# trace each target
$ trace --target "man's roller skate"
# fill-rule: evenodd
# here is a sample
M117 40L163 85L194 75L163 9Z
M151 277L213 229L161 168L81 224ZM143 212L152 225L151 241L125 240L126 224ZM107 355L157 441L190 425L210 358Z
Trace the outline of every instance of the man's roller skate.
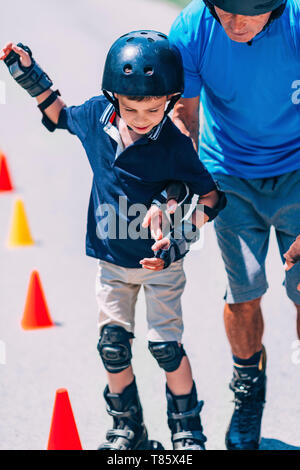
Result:
M193 386L191 394L174 396L166 384L167 407L168 419L168 425L172 434L172 442L174 450L205 450L206 437L202 433L203 429L201 423L200 416L200 412L203 406L203 401L198 402L195 384Z
M98 450L164 450L163 446L158 441L149 441L147 430L143 422L143 414L135 381L128 385L121 394L110 393L107 385L104 391L104 395L107 405L107 411L113 418L113 429L109 430L106 435L107 441L100 445Z
M264 348L263 349L260 364L258 370L258 374L253 377L252 376L234 369L234 375L229 387L235 394L234 400L235 406L231 421L226 434L225 444L228 450L255 450L259 448L261 424L262 417L265 400L266 388L266 376L265 372L266 366L266 356Z

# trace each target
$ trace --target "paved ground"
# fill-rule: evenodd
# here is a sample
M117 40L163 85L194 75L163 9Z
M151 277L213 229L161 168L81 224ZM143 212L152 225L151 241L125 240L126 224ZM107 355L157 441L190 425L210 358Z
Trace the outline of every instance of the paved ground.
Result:
M7 365L0 365L0 449L44 449L47 442L55 391L60 386L68 389L84 449L96 449L111 421L105 412L102 394L106 379L96 350L97 336L97 310L94 294L96 261L84 255L86 215L91 181L91 173L79 141L61 130L52 136L40 124L40 115L31 99L11 81L5 68L0 66L0 80L6 81L7 105L0 105L0 145L7 155L18 194L23 197L36 245L29 249L7 250L5 246L14 195L1 195L0 200L0 338L6 345ZM171 23L179 10L171 5L149 0L132 0L108 2L68 0L44 0L42 8L36 0L1 5L1 17L14 19L1 24L1 43L12 40L30 45L39 61L53 79L68 104L79 104L89 97L99 93L100 76L106 51L114 39L131 29L152 28L167 32ZM223 327L222 316L225 275L213 230L210 226L205 232L204 249L189 255L186 260L187 286L183 299L186 327L184 343L191 359L200 398L205 400L203 416L208 449L224 449L224 435L232 409L231 394L227 386L231 375L231 358ZM265 343L269 356L268 376L269 382L267 401L262 430L262 449L300 448L299 417L300 364L292 360L292 345L296 338L294 310L281 285L283 273L277 249L272 239L268 264L268 274L271 287L264 301L265 323ZM161 440L167 449L171 447L165 416L164 377L147 351L144 295L138 301L134 365L144 408L145 418L151 437ZM59 325L49 330L26 332L19 328L30 274L35 267L40 273L52 316Z

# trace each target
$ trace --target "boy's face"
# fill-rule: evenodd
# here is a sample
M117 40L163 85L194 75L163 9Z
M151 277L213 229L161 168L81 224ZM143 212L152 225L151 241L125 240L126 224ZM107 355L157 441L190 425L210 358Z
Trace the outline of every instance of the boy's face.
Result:
M170 97L165 96L157 98L154 97L148 98L142 101L134 101L123 95L115 94L115 96L119 102L120 113L121 117L132 130L138 134L145 134L161 122L164 116L165 108L167 101Z

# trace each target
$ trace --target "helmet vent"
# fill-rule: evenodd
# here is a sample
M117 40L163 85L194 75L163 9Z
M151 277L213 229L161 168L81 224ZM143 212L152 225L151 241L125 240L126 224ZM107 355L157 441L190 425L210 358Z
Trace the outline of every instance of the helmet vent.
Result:
M167 39L167 36L162 34L158 33L158 36L164 39Z
M126 42L131 42L136 38L133 37L131 37L127 39Z
M154 39L149 37L148 39L147 37L148 42L154 42Z
M139 34L144 35L148 35L148 32L143 31Z
M149 67L145 67L144 70L144 74L148 76L154 75L153 74L154 72L152 67L150 65Z
M130 64L126 64L123 68L124 73L127 75L131 74L132 72L132 66Z

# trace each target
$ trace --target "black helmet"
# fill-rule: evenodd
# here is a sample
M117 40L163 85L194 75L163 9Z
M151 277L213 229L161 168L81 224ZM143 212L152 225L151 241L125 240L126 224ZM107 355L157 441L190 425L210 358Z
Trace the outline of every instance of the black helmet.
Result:
M129 96L163 96L178 93L182 93L184 89L184 75L182 61L180 54L177 50L171 46L167 36L162 33L150 30L141 30L128 33L122 36L113 44L108 53L103 74L102 89L113 93L117 93Z
M286 0L226 0L209 0L208 3L230 13L235 14L249 16L254 16L266 13L275 10L281 6Z

